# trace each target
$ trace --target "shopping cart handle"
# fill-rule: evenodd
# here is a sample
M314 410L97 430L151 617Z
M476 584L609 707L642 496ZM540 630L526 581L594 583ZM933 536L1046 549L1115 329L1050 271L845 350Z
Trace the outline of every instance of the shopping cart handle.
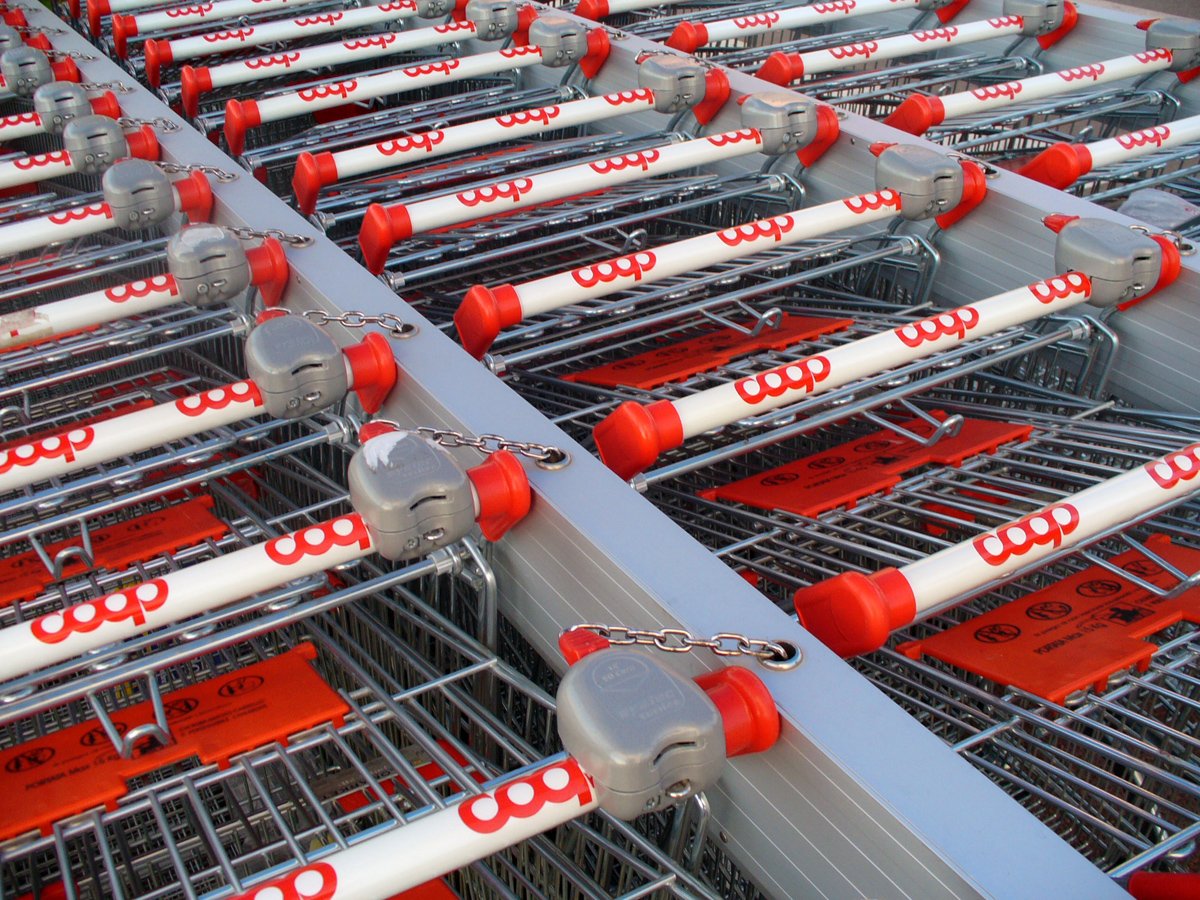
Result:
M187 225L169 240L166 250L168 269L177 283L181 299L196 306L211 307L234 299L251 284L259 288L266 308L277 306L290 277L290 267L281 245L275 238L267 237L259 247L244 250L240 240L232 233L218 226L206 224Z
M886 642L891 632L909 623L915 618L917 610L912 589L893 567L867 575L856 572L846 572L797 591L792 599L800 623L833 651L845 658L876 650Z
M1092 169L1092 157L1085 145L1059 142L1044 150L1031 160L1016 170L1017 174L1059 189L1067 188Z

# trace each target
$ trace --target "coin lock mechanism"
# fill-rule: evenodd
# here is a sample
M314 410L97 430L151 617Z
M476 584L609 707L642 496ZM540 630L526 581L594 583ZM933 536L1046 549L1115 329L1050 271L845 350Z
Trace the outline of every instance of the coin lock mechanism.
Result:
M168 267L178 286L181 298L186 302L201 307L215 306L232 300L244 292L250 284L251 272L247 255L238 239L224 229L214 225L199 224L183 228L169 240L166 250Z
M4 78L6 88L18 97L31 97L38 88L55 80L55 76L51 62L44 52L27 46L20 46L5 51L0 56L0 73Z
M1103 307L1123 305L1145 298L1157 287L1164 274L1164 245L1152 237L1132 230L1117 223L1104 220L1051 216L1045 224L1058 231L1055 249L1055 272L1082 272L1091 282L1090 304ZM1173 262L1177 263L1178 258L1174 246L1170 244Z
M93 114L93 105L86 91L81 85L72 82L56 81L37 88L33 95L33 106L48 134L60 134L68 121L77 117Z

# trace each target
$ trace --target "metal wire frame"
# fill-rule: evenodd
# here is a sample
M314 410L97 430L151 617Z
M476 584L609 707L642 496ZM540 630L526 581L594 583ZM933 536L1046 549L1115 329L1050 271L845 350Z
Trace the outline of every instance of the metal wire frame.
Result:
M693 216L721 223L730 215L726 207L738 208L747 215L746 204L762 202L764 209L776 208L780 200L772 194L783 189L793 207L800 205L798 184L785 179L685 175L663 177L611 188L599 194L568 199L560 203L527 209L501 218L465 224L448 231L415 237L392 251L384 277L393 288L446 329L460 296L486 263L490 280L522 281L531 276L568 267L592 252L614 255L645 240L643 234L657 228L666 237L671 227L690 228Z
M1097 168L1083 176L1066 189L1071 193L1115 209L1135 191L1150 189L1164 190L1194 204L1200 201L1200 144L1192 143L1123 163ZM1181 226L1173 222L1174 229L1189 237L1196 237L1200 223L1188 221Z
M366 839L442 806L453 796L479 791L478 779L513 770L557 749L552 699L420 600L426 593L455 594L459 603L479 604L461 580L437 579L433 562L392 573L342 573L351 586L276 614L283 627L236 636L236 641L201 639L203 653L159 673L156 678L173 687L224 674L308 640L318 649L317 669L352 710L343 724L328 723L237 758L225 769L184 764L146 774L113 812L95 811L55 825L52 835L0 847L0 878L9 894L62 880L69 897L129 896L166 897L225 896L299 862ZM454 874L450 883L464 895L557 896L718 896L703 883L630 828L596 814ZM431 760L441 773L422 775L417 769ZM136 691L121 703L139 699Z
M168 237L139 237L128 241L108 233L92 236L93 246L84 246L82 240L75 254L56 259L48 272L46 262L35 258L14 264L0 271L0 302L6 309L23 307L33 302L44 303L162 273L165 267L163 254Z

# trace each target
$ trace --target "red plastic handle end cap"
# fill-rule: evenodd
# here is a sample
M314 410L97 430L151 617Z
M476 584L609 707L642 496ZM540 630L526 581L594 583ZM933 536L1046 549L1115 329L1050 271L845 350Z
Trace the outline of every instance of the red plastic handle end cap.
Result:
M708 34L704 23L683 22L677 26L666 42L666 46L691 54L708 43Z
M298 155L293 175L292 186L299 211L309 216L314 212L320 189L324 186L336 183L338 176L336 162L332 153L327 151L314 154L305 151Z
M884 124L917 136L922 135L931 128L944 120L944 107L940 98L919 94L913 94L908 97L884 120Z
M876 650L885 643L891 631L912 621L916 613L915 599L910 586L896 569L885 569L871 575L847 572L797 591L794 596L794 605L801 624L833 651L845 658Z
M214 198L208 178L201 172L191 172L185 179L173 183L178 199L180 212L186 215L191 223L211 221Z
M822 104L817 107L818 126L816 135L809 145L797 151L797 157L800 163L807 167L812 165L821 158L824 154L838 139L840 135L840 122L836 111L833 107Z
M198 115L200 99L202 95L212 90L212 82L210 70L206 67L194 67L186 65L181 68L180 74L181 84L181 105L186 115L193 118Z
M161 71L163 67L173 62L173 55L169 41L164 39L151 39L146 41L143 47L145 72L148 83L153 87L158 88L161 83Z
M968 6L971 0L956 0L956 1L936 11L936 16L943 24L952 21L962 10Z
M598 20L606 17L609 13L609 6L607 0L580 0L574 11L574 14L583 18L594 20Z
M773 698L766 686L756 674L744 668L733 666L695 678L695 682L706 692L720 713L724 724L727 757L766 751L777 742L781 728L780 717Z
M154 129L148 125L144 125L135 131L126 135L126 139L130 157L147 160L156 161L161 158L161 149Z
M101 21L102 17L111 14L111 9L108 0L88 0L87 9L87 14L89 29L93 37L99 37L101 32Z
M803 63L798 54L790 54L780 51L775 51L770 54L755 74L756 78L781 86L786 86L803 74ZM799 72L795 71L798 64Z
M390 346L385 338L376 333L371 333L359 343L345 347L344 352L351 372L352 388L366 412L373 414L379 411L398 379L398 368Z
M130 38L135 37L138 33L138 27L134 15L123 15L117 14L112 17L112 33L114 49L119 58L124 59L128 58L128 42Z
M55 80L75 83L79 83L82 77L79 69L74 59L69 58L52 63L51 67Z
M602 462L622 478L627 480L648 468L662 452L680 446L683 442L682 422L670 401L660 400L646 406L631 401L622 404L595 427L593 434Z
M719 112L730 98L731 94L731 87L728 77L721 68L712 68L705 75L705 90L703 99L693 107L693 113L698 123L702 125L708 124Z
M256 101L231 99L226 103L225 111L224 134L228 148L233 155L239 156L243 153L245 146L245 135L248 130L261 124L261 119Z
M389 252L397 241L406 239L412 235L411 221L406 208L403 204L387 207L380 204L370 204L360 227L359 242L364 264L369 271L377 275L381 274L384 270Z
M1061 190L1066 188L1092 169L1092 157L1086 146L1060 142L1051 146L1015 171L1020 175Z
M268 236L260 246L247 251L246 256L250 267L252 283L258 287L265 306L272 308L278 306L290 277L290 267L283 247L277 239Z
M39 33L27 37L24 42L26 46L46 52L52 51L53 47L48 38L45 34ZM23 24L19 25L14 25L14 27L27 27ZM24 18L23 14L20 14L20 18Z
M1075 28L1078 22L1079 14L1075 5L1068 0L1064 4L1064 12L1062 22L1058 28L1047 34L1038 37L1037 41L1042 49L1048 49L1058 43Z
M111 91L106 91L95 97L91 98L90 103L95 114L111 118L118 118L121 114L121 110L116 95Z
M959 162L963 172L963 187L961 199L952 210L935 217L938 226L947 230L980 205L986 197L988 189L986 175L982 167L971 161L963 160Z
M593 79L597 75L609 57L611 50L611 42L605 29L597 27L589 31L587 35L587 53L579 62L580 70L587 79Z
M607 649L611 646L610 641L594 632L581 629L572 631L566 631L559 636L558 643L559 649L569 666L592 653Z
M481 358L491 346L502 328L517 324L523 319L523 312L515 290L511 285L505 284L491 290L483 285L475 285L467 292L453 316L454 322L464 348L477 359Z
M474 487L478 500L479 513L477 521L485 537L490 541L497 541L529 512L532 501L532 493L527 475L519 461L508 451L495 452L483 463L468 470L467 474Z

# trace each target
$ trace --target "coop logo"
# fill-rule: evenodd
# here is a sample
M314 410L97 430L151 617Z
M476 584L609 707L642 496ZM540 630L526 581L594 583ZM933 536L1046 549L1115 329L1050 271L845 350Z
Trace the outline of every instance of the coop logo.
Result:
M643 172L648 171L649 166L660 159L660 154L658 150L653 149L614 157L589 164L590 168L601 175L633 168L642 170Z
M1029 290L1039 303L1048 305L1061 300L1072 298L1081 293L1090 294L1091 288L1090 279L1082 273L1072 272L1060 276L1056 276L1027 286Z
M212 32L201 36L205 42L213 43L236 42L244 42L254 34L255 30L253 27L235 29L233 30Z
M808 7L816 14L820 15L837 14L837 13L848 14L857 7L857 0L832 0L832 2L825 2L813 4ZM899 2L899 0L893 0L893 2Z
M312 27L322 25L332 26L343 18L344 13L338 12L333 13L300 18L294 20L294 24L298 27Z
M503 128L510 128L537 123L548 126L551 120L559 116L561 110L557 105L520 111L495 117L494 121Z
M780 17L778 13L770 12L766 13L734 18L732 21L735 28L741 30L761 28L770 29L778 22Z
M1105 71L1105 66L1101 64L1091 64L1080 67L1074 67L1057 73L1061 79L1068 83L1079 80L1089 79L1096 82Z
M320 862L304 867L235 896L231 900L331 900L336 894L338 882L336 870L328 863Z
M961 340L980 322L979 314L975 308L968 306L932 316L905 325L893 331L900 341L910 348L915 348L926 342L933 342L945 337L952 337Z
M419 134L402 137L376 144L376 149L381 155L388 156L420 150L432 153L435 147L444 141L444 131L438 130Z
M175 405L178 411L187 416L196 417L212 411L222 410L234 403L247 403L256 407L262 405L262 399L258 388L253 382L240 381L223 388L218 388L176 400Z
M973 89L969 92L977 99L984 102L1005 99L1015 100L1017 96L1023 90L1023 86L1016 81L995 85L991 85Z
M505 199L510 199L515 204L520 202L523 196L533 188L533 179L522 178L456 194L457 198L462 205L472 207L481 204L489 204Z
M604 95L603 100L610 105L617 106L638 102L652 102L654 98L652 89L636 89L638 90L625 91Z
M290 68L292 64L301 58L301 54L298 52L289 53L251 59L244 62L244 66L248 69L253 70L269 68L280 66L284 68Z
M707 139L713 146L720 147L750 141L759 146L762 142L761 133L754 127L712 136Z
M417 8L415 0L396 0L393 2L382 4L377 8L381 11L392 11L411 10L415 11Z
M114 287L104 291L104 296L113 303L123 303L132 299L139 299L158 293L166 292L171 296L177 296L179 292L177 283L171 275L160 275Z
M876 193L870 193L842 199L844 204L853 214L862 215L869 211L876 211L886 208L899 211L901 202L899 194L891 190L884 190Z
M532 45L524 45L526 46L513 47L504 49L499 52L502 57L509 59L514 59L527 56L541 57L541 51L540 47Z
M21 159L14 160L13 164L16 169L26 171L54 164L71 164L69 151L61 150L26 157Z
M1130 150L1145 146L1161 147L1164 141L1170 137L1171 131L1169 127L1164 125L1159 125L1138 131L1119 135L1115 139L1119 145L1125 149Z
M481 834L492 834L504 828L510 820L528 818L537 814L547 804L565 804L575 800L581 809L593 802L592 780L582 771L574 760L567 760L508 783L494 791L473 797L458 806L458 813L463 823L471 830Z
M1147 464L1143 467L1159 487L1165 490L1170 490L1182 482L1194 480L1200 471L1200 443L1196 443L1176 452L1171 453L1159 460Z
M996 29L1003 29L1013 27L1024 27L1024 19L1018 15L1010 15L1006 16L996 17L986 20L987 24Z
M385 49L397 40L397 35L393 34L383 34L355 40L344 41L343 46L347 51L364 50L374 47Z
M347 99L350 93L356 89L358 85L357 79L351 79L346 81L333 83L299 91L297 95L302 102L317 102L326 98L336 98Z
M100 203L67 210L47 216L47 220L54 225L66 225L74 221L83 221L93 217L114 218L111 209L107 203Z
M347 547L356 545L365 552L370 546L370 537L362 518L356 514L345 516L271 540L264 545L264 551L269 558L278 565L291 566L306 556L318 556L329 552L335 547Z
M166 10L165 12L168 18L180 18L194 16L205 17L213 8L213 3L210 2L201 4L175 8Z
M1149 51L1144 51L1133 54L1135 59L1140 63L1144 65L1148 65L1161 62L1170 62L1173 58L1171 51L1164 48L1161 48Z
M129 621L139 627L145 624L146 614L162 607L168 598L169 591L167 583L160 578L91 601L76 604L60 612L51 613L35 619L30 625L31 632L35 639L47 644L57 644L69 638L72 634L93 632L106 622Z
M87 427L72 430L63 435L52 436L30 443L20 445L8 451L0 451L0 474L5 474L17 467L26 467L54 459L61 458L70 463L75 461L77 453L88 448L93 443L95 435L93 427Z
M723 243L729 246L734 247L741 244L765 239L777 243L782 241L785 235L792 231L795 225L795 219L789 215L780 215L774 217L730 228L717 232L716 236Z
M1053 505L1000 528L993 533L975 538L972 543L976 551L986 564L998 567L1014 556L1024 555L1036 547L1048 545L1057 548L1069 534L1075 531L1079 523L1078 510L1071 504L1064 503Z
M475 25L468 21L459 22L455 21L436 26L433 29L435 33L442 34L451 34L463 31L474 33L476 29Z
M869 59L878 49L878 42L870 41L866 42L857 42L828 49L829 55L835 59L841 60L861 56L865 59Z
M763 401L770 397L777 397L789 391L797 390L811 392L817 384L827 379L831 371L831 366L826 357L818 355L772 369L764 373L735 382L735 390L745 403L753 405Z
M923 43L944 40L949 44L959 33L958 27L946 27L944 28L937 28L913 33L912 36L916 41Z
M415 78L433 75L448 75L459 66L459 60L447 60L437 62L408 67L401 70L400 74L406 77Z
M601 283L611 283L620 278L631 278L635 281L640 281L644 273L652 269L657 261L654 252L642 251L608 261L575 269L571 273L572 278L582 287L590 289Z
M36 113L31 112L12 115L0 118L0 127L15 126L23 124L41 125L41 117Z

